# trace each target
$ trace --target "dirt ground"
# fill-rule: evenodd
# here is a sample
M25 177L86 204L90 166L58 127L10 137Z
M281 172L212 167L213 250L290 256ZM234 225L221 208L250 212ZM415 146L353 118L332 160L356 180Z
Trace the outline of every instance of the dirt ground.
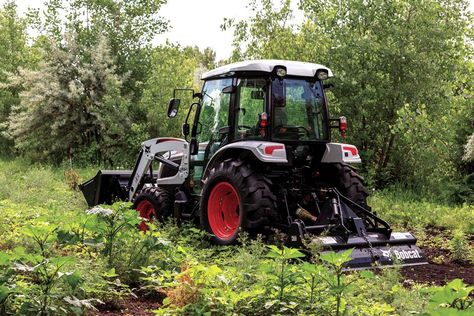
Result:
M99 310L95 312L90 313L90 315L97 316L101 315L108 316L122 315L123 316L142 316L155 315L152 311L158 309L161 305L162 298L155 297L151 298L137 297L139 298L130 298L125 300L121 302L118 302L116 306L112 306L108 304L104 306L98 306Z
M432 228L427 230L430 240L424 241L421 247L429 261L428 265L409 267L402 268L402 273L406 280L412 280L416 282L439 285L443 285L454 279L459 278L463 279L466 284L474 284L474 264L468 260L454 261L451 259L450 252L447 245L450 237L448 231ZM469 240L471 251L474 249L474 235L471 235ZM437 239L439 242L429 242Z

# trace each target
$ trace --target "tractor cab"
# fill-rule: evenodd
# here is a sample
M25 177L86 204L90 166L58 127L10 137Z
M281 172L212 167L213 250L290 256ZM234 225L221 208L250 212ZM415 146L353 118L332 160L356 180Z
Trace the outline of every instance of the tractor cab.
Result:
M199 109L195 113L194 118L187 117L194 122L186 121L184 125L193 123L194 129L187 128L183 129L185 136L189 135L191 139L196 139L197 143L209 142L209 154L213 154L219 147L229 143L247 140L264 141L274 141L287 144L305 144L326 143L330 141L330 125L323 81L332 76L332 71L321 65L309 63L274 60L261 60L241 62L221 67L206 73L202 77L204 84L200 94ZM176 103L175 99L170 104L170 108Z
M326 67L318 64L291 61L273 60L256 60L236 63L217 68L204 74L202 78L204 82L201 93L194 94L199 99L195 106L191 106L183 126L183 134L190 142L193 165L193 180L199 181L205 166L218 150L225 146L239 142L244 145L249 142L262 142L277 143L293 149L304 148L303 152L313 152L321 158L326 148L326 143L330 143L330 122L339 121L329 119L326 97L324 91L324 81L332 76L332 71ZM168 113L175 115L177 110L175 106L181 100L173 98L170 102ZM335 127L346 127L343 123ZM226 155L232 155L231 149ZM293 150L287 152L292 154Z

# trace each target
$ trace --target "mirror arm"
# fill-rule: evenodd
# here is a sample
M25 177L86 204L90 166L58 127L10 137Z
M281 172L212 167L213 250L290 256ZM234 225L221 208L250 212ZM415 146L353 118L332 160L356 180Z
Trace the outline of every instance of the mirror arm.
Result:
M195 105L197 106L196 111L195 117L192 128L191 133L191 138L195 138L197 134L197 129L200 115L201 107L201 103L199 102L194 102L191 107ZM188 113L188 118L191 111L191 108L190 110Z
M193 107L196 103L192 103L190 107L189 108L185 121L185 123L188 123L189 117Z

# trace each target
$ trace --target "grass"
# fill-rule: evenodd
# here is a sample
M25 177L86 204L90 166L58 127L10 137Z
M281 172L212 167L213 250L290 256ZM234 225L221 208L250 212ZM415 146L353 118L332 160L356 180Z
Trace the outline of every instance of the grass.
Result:
M384 219L393 225L397 228L427 227L429 226L463 231L464 233L474 234L474 205L464 205L460 206L444 205L428 201L422 201L416 200L408 194L400 191L386 191L382 192L375 192L370 198L369 203L373 209Z
M76 209L84 209L86 205L81 193L70 189L65 180L66 180L64 175L66 168L54 168L50 166L40 165L30 165L20 160L12 160L8 161L0 161L0 200L8 200L12 202L32 207L41 207L46 208L50 211L62 211ZM75 171L80 174L82 179L86 179L97 171L90 169L80 169Z

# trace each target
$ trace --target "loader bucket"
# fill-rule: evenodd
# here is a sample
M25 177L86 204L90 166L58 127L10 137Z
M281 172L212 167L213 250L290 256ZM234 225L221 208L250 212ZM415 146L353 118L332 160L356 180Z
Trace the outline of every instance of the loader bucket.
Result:
M95 177L80 185L80 189L83 193L89 207L92 207L99 204L111 204L117 200L128 200L128 191L127 186L132 173L132 170L100 170Z

